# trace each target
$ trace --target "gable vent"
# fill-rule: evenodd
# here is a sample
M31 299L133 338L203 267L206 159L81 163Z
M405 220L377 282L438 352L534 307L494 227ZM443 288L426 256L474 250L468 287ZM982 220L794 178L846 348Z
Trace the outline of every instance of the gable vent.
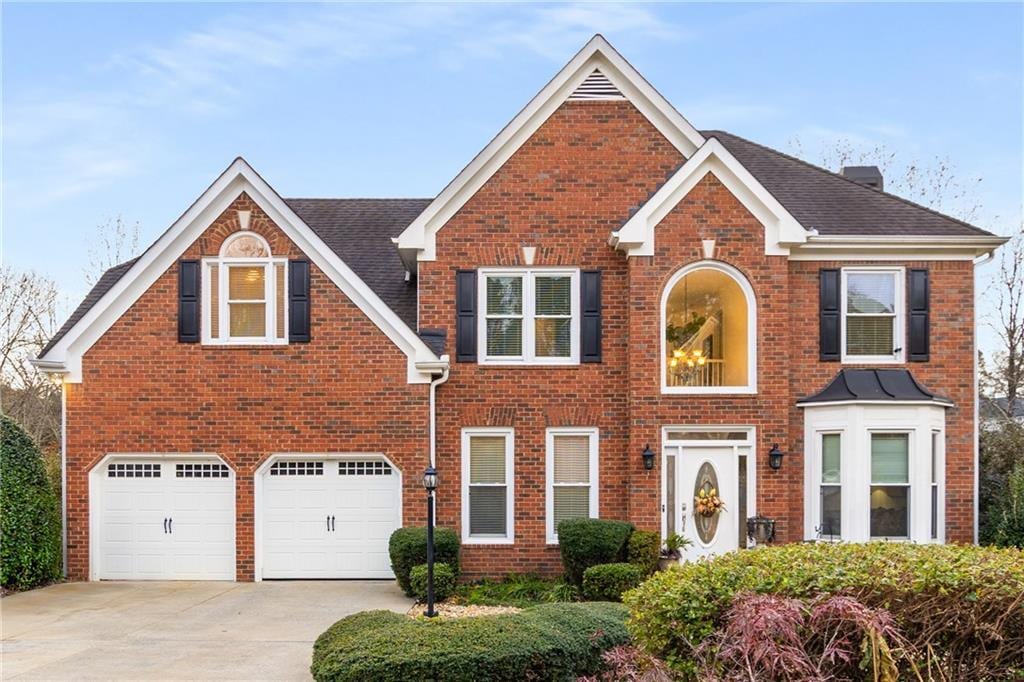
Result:
M622 100L626 98L622 93L599 69L595 69L576 89L568 98L568 100Z

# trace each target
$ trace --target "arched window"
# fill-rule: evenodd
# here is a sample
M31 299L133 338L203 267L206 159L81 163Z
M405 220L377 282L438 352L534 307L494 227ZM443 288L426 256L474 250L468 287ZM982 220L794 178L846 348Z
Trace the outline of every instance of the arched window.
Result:
M243 231L229 237L223 244L217 258L204 259L204 276L203 289L206 293L204 340L209 343L283 343L287 340L286 289L286 258L273 258L269 245L262 237L252 232Z
M714 261L707 261L687 266L674 275L667 285L662 299L662 390L669 393L755 392L756 387L756 307L752 289L744 276L733 267Z

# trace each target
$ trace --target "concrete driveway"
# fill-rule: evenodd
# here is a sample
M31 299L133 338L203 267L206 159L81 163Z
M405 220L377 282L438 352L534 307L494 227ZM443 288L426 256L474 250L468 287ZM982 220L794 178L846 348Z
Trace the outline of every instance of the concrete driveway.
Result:
M252 583L204 582L112 582L60 584L0 599L0 677L4 679L129 679L308 680L313 641L324 629L343 616L369 609L407 610L412 604L392 581L291 581Z

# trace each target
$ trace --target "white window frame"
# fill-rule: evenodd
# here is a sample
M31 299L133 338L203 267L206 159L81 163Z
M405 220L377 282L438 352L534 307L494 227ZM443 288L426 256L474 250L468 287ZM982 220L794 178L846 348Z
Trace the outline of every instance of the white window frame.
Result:
M268 254L272 254L269 245L263 237L251 231L242 231L236 233L223 242L220 256L203 258L201 263L202 301L202 343L206 345L286 345L288 341L288 259L284 257L231 257L223 255L232 242L243 237L252 237L261 241ZM230 267L262 267L264 271L264 299L266 314L266 335L253 337L230 337L229 294L229 271ZM210 272L212 268L218 268L218 337L212 337L211 293ZM277 310L277 286L276 269L279 265L284 268L284 290L282 294L283 310ZM277 337L277 321L283 315L284 329L283 339Z
M945 482L946 478L945 455L945 435L943 430L933 428L931 431L929 469L929 512L932 489L937 489L936 530L935 538L931 538L931 519L929 515L929 537L931 541L940 544L945 542L945 499L946 489Z
M735 267L719 261L704 260L689 264L676 272L669 280L663 289L660 305L658 334L660 342L659 369L659 380L662 394L756 394L758 370L757 359L757 342L759 334L757 324L757 304L752 286L744 274ZM688 275L700 269L710 269L726 274L736 281L744 295L747 306L747 381L746 385L728 386L669 386L667 380L667 369L665 360L667 356L665 333L667 303L672 290L678 282Z
M483 268L478 270L478 298L480 309L477 319L479 344L478 365L576 365L580 363L580 268L539 268ZM536 319L535 280L539 276L570 276L570 353L568 357L537 357L535 350L535 323ZM522 277L522 356L489 356L487 352L487 281L488 277ZM494 315L495 318L515 317L507 315Z
M865 508L867 517L868 539L872 541L885 540L906 542L915 537L917 529L915 525L915 505L921 506L914 497L921 494L921 486L915 483L915 474L918 467L915 461L915 451L916 429L896 429L869 429L867 436L867 448L865 455L867 471L866 475L868 484L866 492L861 492L862 498L866 501ZM877 536L871 534L871 488L876 487L902 487L907 489L907 536ZM907 447L907 461L908 471L906 484L875 483L871 475L872 442L875 435L902 435L906 437ZM930 488L928 498L930 502Z
M461 472L462 544L489 545L514 545L514 510L515 490L514 467L514 429L509 427L474 427L462 429L461 439L462 459ZM507 527L505 536L489 535L470 535L470 508L469 504L470 472L470 439L475 436L501 436L505 437L506 515Z
M905 268L901 266L859 266L841 269L841 363L875 363L894 364L904 362L906 352L905 325L906 308L905 293ZM893 333L894 353L886 355L852 355L847 353L847 331L848 307L847 284L849 274L887 274L894 276L894 292ZM866 314L852 314L856 316L871 317L882 317L882 315Z
M843 524L844 510L847 503L848 488L846 471L849 465L846 449L847 441L846 433L843 429L827 428L815 431L815 457L811 459L812 479L812 493L809 501L816 537L822 540L841 540L845 532L845 528ZM823 523L823 514L821 492L821 487L839 487L841 504L840 515L840 532L839 536L829 535L824 535L821 530ZM839 437L840 459L840 478L838 484L826 484L822 483L824 450L824 436L835 435Z
M599 429L595 427L554 427L546 429L546 532L548 544L558 544L557 530L554 526L554 487L582 487L582 484L555 484L554 479L554 446L555 438L561 436L585 436L589 438L589 511L589 518L599 518Z

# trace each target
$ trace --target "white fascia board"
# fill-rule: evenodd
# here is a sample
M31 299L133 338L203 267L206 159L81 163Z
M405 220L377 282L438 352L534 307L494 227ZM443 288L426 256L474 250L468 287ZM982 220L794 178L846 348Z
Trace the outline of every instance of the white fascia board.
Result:
M407 228L393 241L401 251L415 253L418 261L432 261L436 259L436 233L531 136L596 68L600 69L634 106L686 157L691 156L704 142L703 136L685 119L600 35L595 35L569 62L498 134L441 192ZM413 259L403 254L407 263Z
M138 260L121 278L45 356L37 360L37 366L44 368L52 363L58 363L68 382L81 382L81 357L157 280L242 192L246 192L268 216L408 358L408 383L429 383L430 377L417 369L416 363L436 363L441 361L430 349L290 208L244 159L238 158Z
M797 261L846 260L883 260L887 261L910 260L972 260L980 256L988 255L1007 241L1008 237L989 235L965 236L901 236L886 235L866 236L811 235L805 243L796 247L791 251L789 259Z
M791 246L806 243L809 233L716 138L710 138L620 229L612 233L611 244L629 256L649 256L654 255L655 228L689 193L708 173L712 173L755 217L765 229L765 255L788 255Z

